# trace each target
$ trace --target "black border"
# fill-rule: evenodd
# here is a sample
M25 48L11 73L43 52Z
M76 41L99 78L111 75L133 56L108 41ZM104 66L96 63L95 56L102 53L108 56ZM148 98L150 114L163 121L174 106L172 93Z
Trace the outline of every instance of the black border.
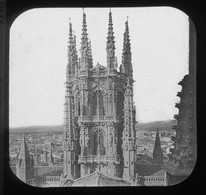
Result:
M204 162L203 158L204 150L204 136L201 134L206 130L201 123L204 113L202 107L204 98L203 97L203 79L204 70L203 69L204 65L203 52L205 49L205 37L206 35L204 26L205 26L204 4L197 1L189 1L185 2L168 0L166 1L151 1L139 0L133 1L129 0L121 2L95 0L91 1L71 0L46 1L42 0L7 0L7 6L6 10L7 14L6 40L5 55L6 59L6 63L0 66L1 70L5 73L3 77L5 90L3 94L4 112L5 119L4 120L4 129L1 129L1 140L5 142L0 142L1 146L4 150L2 155L1 162L4 166L0 168L4 171L0 178L4 180L0 184L3 186L4 190L2 194L9 195L13 193L30 194L59 194L57 193L66 194L75 193L79 194L88 193L112 193L110 194L119 193L161 193L174 194L179 192L182 193L186 193L190 192L197 193L204 185L204 179L202 178L205 167L201 166ZM197 134L198 138L198 158L195 169L189 178L180 184L175 186L157 187L125 187L85 188L38 188L29 186L23 183L17 178L14 176L9 167L8 160L8 138L9 134L8 117L9 104L8 100L9 72L9 29L14 19L23 12L29 9L41 7L133 7L158 6L170 6L181 10L187 14L192 20L195 25L197 33L197 108L198 106L197 115L197 124L198 130Z

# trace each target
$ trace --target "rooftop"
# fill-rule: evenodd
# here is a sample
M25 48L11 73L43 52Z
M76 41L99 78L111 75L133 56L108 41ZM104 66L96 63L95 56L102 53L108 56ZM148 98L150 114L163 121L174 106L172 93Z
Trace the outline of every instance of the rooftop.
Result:
M83 177L77 179L73 181L70 182L72 182L71 186L130 186L131 184L123 179L118 177L112 176L108 174L100 172L94 172L94 173L87 175ZM68 182L66 181L63 183L65 184Z

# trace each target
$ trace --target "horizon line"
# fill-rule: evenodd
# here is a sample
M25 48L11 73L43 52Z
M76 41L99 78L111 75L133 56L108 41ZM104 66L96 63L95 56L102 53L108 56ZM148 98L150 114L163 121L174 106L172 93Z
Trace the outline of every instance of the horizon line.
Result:
M39 127L44 127L51 126L49 127L54 126L65 126L62 124L57 124L49 125L51 124L45 125L40 125L36 124L38 125L34 125L22 126L9 126L9 129L16 128L24 128ZM172 119L160 120L149 121L145 122L137 121L137 125L139 123L145 123L160 122L173 120L177 120L173 118Z

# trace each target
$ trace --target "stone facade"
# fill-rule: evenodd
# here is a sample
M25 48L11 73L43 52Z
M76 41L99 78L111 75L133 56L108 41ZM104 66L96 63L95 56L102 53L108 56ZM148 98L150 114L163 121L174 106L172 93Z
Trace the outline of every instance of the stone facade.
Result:
M68 54L68 63L66 73L65 119L64 130L64 177L71 180L79 178L92 173L98 168L103 172L118 177L122 177L128 180L134 176L134 166L136 149L135 138L135 108L133 102L133 84L131 56L128 21L124 24L126 25L124 36L122 59L122 63L118 72L117 67L117 62L115 54L115 45L111 10L109 13L109 23L106 47L107 59L107 67L97 63L97 66L93 66L91 47L91 43L88 38L86 20L86 14L83 12L83 20L80 57L78 58L76 50L76 38L72 31L72 25L70 22Z

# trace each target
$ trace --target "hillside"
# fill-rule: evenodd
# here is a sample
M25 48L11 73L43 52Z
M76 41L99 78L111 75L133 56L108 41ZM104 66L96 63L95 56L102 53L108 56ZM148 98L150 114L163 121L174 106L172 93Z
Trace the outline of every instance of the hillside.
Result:
M44 133L48 133L59 132L63 132L63 126L61 125L57 125L53 126L34 126L24 127L10 128L10 131L13 133L41 133L39 132Z
M13 133L46 133L63 132L63 125L56 125L54 126L40 126L22 127L10 128L10 131ZM172 126L176 124L176 120L170 120L166 121L158 121L147 123L137 123L136 128L137 132L138 130L151 131L156 131L157 128L159 128L159 130L163 130L167 131L172 129Z
M173 125L176 125L177 121L176 123L176 120L169 120L165 121L158 121L146 123L137 123L136 128L137 131L141 130L148 131L156 131L156 130L158 127L160 131L162 130L167 131L171 130Z

